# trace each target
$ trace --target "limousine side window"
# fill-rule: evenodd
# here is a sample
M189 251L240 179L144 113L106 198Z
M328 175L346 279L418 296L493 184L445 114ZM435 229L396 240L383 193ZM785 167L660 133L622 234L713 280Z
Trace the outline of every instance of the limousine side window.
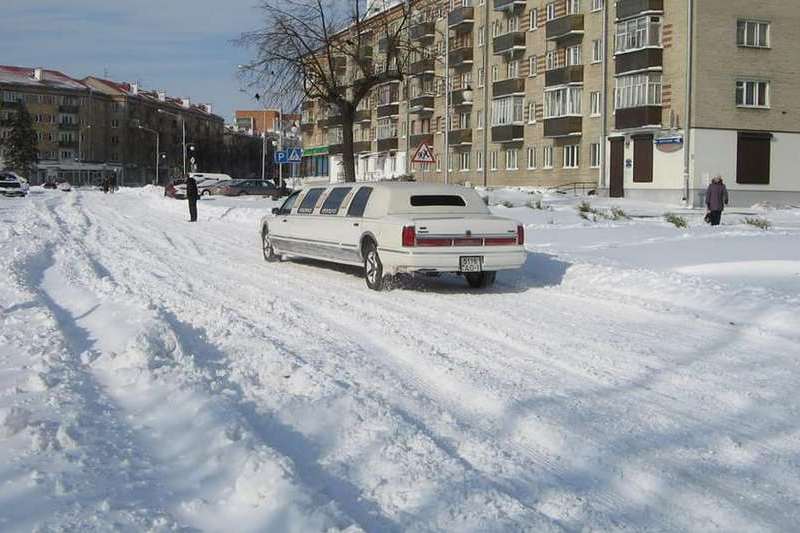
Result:
M338 212L343 200L352 189L349 187L338 187L332 189L328 196L323 203L320 210L320 214L325 215L336 215Z
M455 195L412 195L410 198L410 205L416 207L441 206L456 206L461 207L466 206L466 202L461 196Z
M348 209L347 216L352 217L362 217L364 213L368 200L372 191L372 187L362 187L357 191L352 200Z
M290 214L293 207L298 197L299 197L300 191L296 191L287 197L280 209L278 214L285 215Z
M298 214L311 214L313 211L317 201L322 193L326 189L320 188L316 188L308 190L299 207L297 211Z

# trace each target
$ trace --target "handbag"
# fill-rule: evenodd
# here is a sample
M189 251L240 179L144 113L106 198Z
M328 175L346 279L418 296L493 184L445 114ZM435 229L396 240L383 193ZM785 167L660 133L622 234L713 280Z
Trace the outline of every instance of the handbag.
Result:
M708 211L705 215L704 220L705 222L710 224L711 222L711 213L709 212Z

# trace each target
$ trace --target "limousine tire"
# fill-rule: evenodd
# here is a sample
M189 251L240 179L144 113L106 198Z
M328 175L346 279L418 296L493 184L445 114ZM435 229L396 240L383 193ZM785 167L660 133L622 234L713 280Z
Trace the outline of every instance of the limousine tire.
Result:
M470 287L475 288L486 288L492 286L496 279L496 272L492 271L487 272L481 272L465 273L464 275Z
M281 256L275 252L270 239L268 231L265 229L262 233L262 250L264 258L267 262L276 262L280 260Z
M376 244L370 240L365 243L363 248L364 266L364 271L367 287L373 290L380 291L384 289L384 284L383 267L379 257Z

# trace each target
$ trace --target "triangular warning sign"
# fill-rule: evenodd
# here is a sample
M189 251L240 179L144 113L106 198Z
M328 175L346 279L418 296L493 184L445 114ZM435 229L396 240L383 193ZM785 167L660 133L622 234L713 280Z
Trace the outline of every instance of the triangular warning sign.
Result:
M412 163L435 163L435 158L433 154L433 147L423 142L419 146L416 151L412 159Z

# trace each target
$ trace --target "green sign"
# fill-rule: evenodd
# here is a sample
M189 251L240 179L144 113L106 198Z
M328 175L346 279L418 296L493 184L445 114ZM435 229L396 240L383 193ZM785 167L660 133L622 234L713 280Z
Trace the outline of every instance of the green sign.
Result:
M328 154L328 146L320 146L322 147L304 148L303 151L303 157L319 155L324 155Z

